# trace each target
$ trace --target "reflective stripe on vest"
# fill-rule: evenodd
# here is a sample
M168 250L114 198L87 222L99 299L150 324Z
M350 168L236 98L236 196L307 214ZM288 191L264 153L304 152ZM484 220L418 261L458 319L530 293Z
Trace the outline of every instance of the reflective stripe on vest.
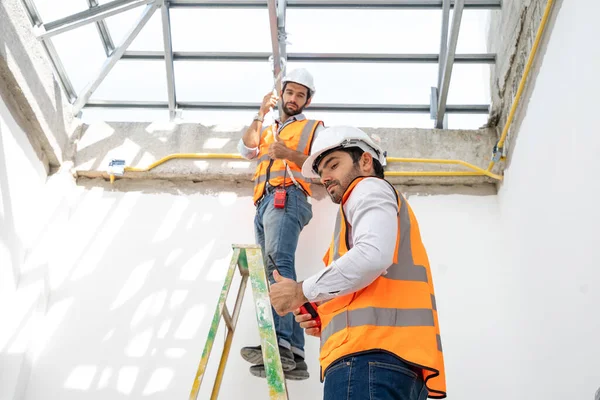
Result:
M259 147L259 155L255 174L254 178L255 182L253 199L254 198L255 205L264 193L268 175L269 181L273 186L281 185L283 181L285 168L284 163L280 160L273 160L269 157L268 148L274 141L270 127L262 133L261 143ZM299 134L292 132L293 137L286 140L285 145L289 148L307 155L309 154L315 130L322 121L312 120L300 120L285 125L281 130L280 134L285 132L290 135L290 130L300 131ZM310 182L305 179L301 173L301 166L298 166L291 162L287 162L294 178L307 194L311 196ZM289 176L289 171L286 176L289 180L289 185L293 182ZM297 142L293 139L297 137Z
M322 323L320 364L322 372L326 372L329 365L342 357L365 351L378 350L391 352L411 364L421 368L431 398L444 398L446 389L442 345L437 316L437 307L426 252L421 242L417 224L406 200L386 181L397 198L398 214L398 227L395 254L390 267L370 285L352 294L337 297L322 303L318 308ZM343 207L355 186L364 178L358 178L346 189L337 217L332 243L324 258L327 266L349 251L349 233L351 228L345 216Z

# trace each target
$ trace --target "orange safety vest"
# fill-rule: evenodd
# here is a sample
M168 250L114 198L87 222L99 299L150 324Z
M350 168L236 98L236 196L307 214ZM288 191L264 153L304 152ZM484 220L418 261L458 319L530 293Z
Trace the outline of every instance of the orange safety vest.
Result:
M272 160L269 156L268 151L270 146L275 140L272 131L272 125L262 132L259 148L258 162L253 179L255 182L253 199L255 204L264 194L267 180L271 186L279 186L284 184L284 173L286 176L285 187L294 183L286 170L285 165L281 159ZM283 142L290 149L309 155L315 132L319 124L323 124L322 121L304 119L292 122L285 126L279 133L278 140ZM309 196L312 195L310 184L303 176L301 172L301 167L288 160L287 163L295 179L302 188Z
M323 380L327 368L335 361L346 356L372 350L383 350L396 355L409 364L421 369L430 398L446 398L445 372L433 283L428 259L421 237L417 221L406 199L390 184L398 203L398 229L393 263L387 270L387 274L380 276L368 286L356 292L338 297L322 303L317 309L322 323L320 361ZM353 181L344 193L331 245L323 260L327 266L350 250L347 238L349 225L344 214L343 205L364 176Z

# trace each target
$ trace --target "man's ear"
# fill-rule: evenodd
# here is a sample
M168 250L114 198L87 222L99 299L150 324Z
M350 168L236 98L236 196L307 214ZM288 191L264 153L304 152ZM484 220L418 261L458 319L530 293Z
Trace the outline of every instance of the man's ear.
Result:
M312 97L308 99L304 107L308 107L311 103L312 99Z
M365 151L362 155L361 158L361 167L362 171L366 173L370 173L372 171L373 167L373 158L371 154Z

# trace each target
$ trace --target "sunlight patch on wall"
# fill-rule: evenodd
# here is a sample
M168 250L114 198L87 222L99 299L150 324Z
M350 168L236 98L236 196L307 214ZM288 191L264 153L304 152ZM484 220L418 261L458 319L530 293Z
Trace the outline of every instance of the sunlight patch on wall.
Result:
M165 355L167 358L178 359L176 358L181 358L185 355L186 351L186 349L182 348L170 348L165 350Z
M107 387L110 379L112 377L113 373L113 369L110 367L106 367L102 372L99 379L97 386L98 389L103 389Z
M224 277L227 272L230 261L231 261L232 251L229 251L227 255L223 258L217 259L213 262L207 274L206 281L223 281Z
M94 377L96 373L97 367L92 365L80 365L73 369L69 376L65 382L64 387L68 389L79 390L85 391L89 389L92 383Z
M215 244L215 240L213 239L203 248L186 262L181 269L181 273L179 279L186 281L195 281L199 276Z
M181 248L178 248L171 251L166 258L164 265L167 266L171 265L179 256L183 251Z
M132 298L143 287L148 275L154 264L154 260L149 260L133 269L128 279L125 283L111 307L111 311L119 307Z
M156 243L167 239L172 236L177 226L183 215L190 205L190 199L178 195L166 215L164 215L161 226L157 230L153 240Z
M206 307L202 304L197 304L199 305L192 306L186 313L181 323L175 333L175 339L190 339L194 338L200 327L204 319L206 312Z
M125 350L125 354L129 357L141 357L145 355L151 342L152 338L153 332L152 328L148 328L141 333L136 335L130 340Z
M123 367L119 370L117 382L117 392L128 395L132 392L134 386L139 372L139 368L134 366L127 366Z
M144 396L151 395L160 392L164 391L168 388L172 381L174 376L174 371L170 368L159 368L154 371L149 379L147 384L143 391Z
M188 290L175 290L171 296L169 305L171 310L173 310L177 308L182 305L186 298L189 292Z
M217 138L213 137L206 140L203 146L204 149L221 149L232 139L228 138Z
M161 325L157 333L157 338L162 339L164 339L169 331L171 326L171 322L172 322L169 318L169 320L164 321Z
M143 319L148 318L152 318L158 316L163 309L166 302L167 294L167 290L162 290L148 296L142 301L139 304L132 318L131 327L133 328L139 324Z

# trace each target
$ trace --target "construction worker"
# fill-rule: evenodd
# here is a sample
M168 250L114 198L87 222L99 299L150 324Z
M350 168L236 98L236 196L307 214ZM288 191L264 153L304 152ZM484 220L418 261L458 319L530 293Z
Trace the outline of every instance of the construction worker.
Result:
M301 167L308 156L314 139L319 130L324 128L322 121L306 119L302 111L310 105L315 92L314 79L306 69L295 69L282 79L282 91L279 96L269 92L264 98L258 113L240 141L238 149L245 158L258 160L254 176L255 183L253 200L256 207L255 226L255 237L261 247L269 279L273 282L272 274L276 267L282 275L291 279L296 279L295 262L295 254L300 233L312 218L312 208L308 198L312 194L310 184L301 174ZM284 373L287 379L301 380L309 378L304 351L304 332L292 315L279 316L273 312L274 321ZM252 364L249 371L255 376L266 377L261 346L249 346L241 349L241 354L244 359ZM281 97L284 116L273 125L263 128L263 118Z
M314 142L311 154L303 165L302 174L307 177L319 177L334 203L340 204L332 242L324 258L327 268L300 283L275 273L275 284L271 286L270 296L273 308L282 316L293 311L296 319L309 335L321 337L320 355L321 377L324 381L324 399L396 399L417 400L446 397L445 374L432 277L426 252L421 239L417 221L407 201L384 177L385 157L380 147L363 131L352 127L332 127L324 130ZM301 313L299 307L308 302L320 303L317 309L321 325L307 313Z

